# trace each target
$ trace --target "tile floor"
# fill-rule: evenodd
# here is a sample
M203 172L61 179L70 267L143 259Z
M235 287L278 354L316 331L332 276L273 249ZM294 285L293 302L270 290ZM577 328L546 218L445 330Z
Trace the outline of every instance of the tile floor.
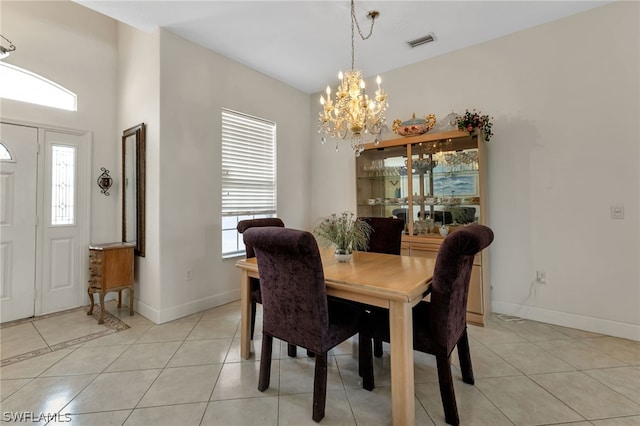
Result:
M111 303L107 309L129 325L128 329L0 368L1 421L9 424L21 415L28 423L56 425L294 425L315 424L311 419L313 361L299 348L297 358L286 357L286 344L274 345L271 387L263 393L257 390L259 354L246 361L239 358L239 306L236 302L158 326L138 315L130 317L126 309L119 310ZM536 322L506 322L494 316L484 328L470 326L471 348L476 384L472 386L462 383L458 368L454 366L455 388L462 425L586 425L607 426L640 425L640 343ZM356 343L354 339L335 348L330 358L326 415L321 425L391 425L389 355L375 361L376 389L372 392L363 391L357 372ZM415 352L415 376L416 418L419 425L440 425L444 423L433 357ZM19 340L2 331L2 353L7 354L32 349L38 336L26 334ZM94 331L95 323L84 321L88 333ZM58 329L56 339L65 340L64 329ZM68 332L77 335L78 327L69 325ZM254 347L260 349L260 340L255 340ZM260 337L259 317L256 332Z

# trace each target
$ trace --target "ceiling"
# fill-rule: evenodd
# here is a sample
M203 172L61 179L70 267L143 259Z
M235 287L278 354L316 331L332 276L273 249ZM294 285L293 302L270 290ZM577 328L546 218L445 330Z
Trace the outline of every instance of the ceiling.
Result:
M336 85L338 70L348 70L351 65L350 37L351 33L349 0L248 1L242 0L229 1L213 0L189 1L73 0L80 4L146 32L151 32L161 27L197 44L223 55L307 93L321 92L327 84ZM387 71L463 48L603 5L611 1L426 1L405 1L395 0L379 1L357 0L355 4L357 18L365 36L372 22L366 16L371 9L380 12L370 39L363 41L355 34L355 65L367 76L382 74ZM432 33L437 41L411 49L406 42Z

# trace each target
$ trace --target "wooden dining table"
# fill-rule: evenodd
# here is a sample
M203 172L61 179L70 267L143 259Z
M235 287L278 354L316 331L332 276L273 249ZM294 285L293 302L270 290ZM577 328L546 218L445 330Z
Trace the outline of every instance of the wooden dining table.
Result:
M415 424L413 342L412 307L418 303L429 290L435 264L435 257L414 257L365 252L354 252L351 261L344 263L338 262L335 258L332 249L321 249L327 295L389 309L390 323L390 346L392 417L394 426L409 426ZM241 358L249 359L251 350L250 339L250 277L259 277L259 273L256 258L238 260L236 265L241 271Z

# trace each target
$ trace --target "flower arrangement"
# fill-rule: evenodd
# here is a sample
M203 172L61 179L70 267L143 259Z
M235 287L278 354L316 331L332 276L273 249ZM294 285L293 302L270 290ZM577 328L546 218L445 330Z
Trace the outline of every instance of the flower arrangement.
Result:
M313 232L322 242L335 245L336 250L344 254L349 254L354 250L362 250L367 248L369 237L372 231L371 225L359 219L352 212L344 212L339 215L334 213L330 216L321 219L315 227Z
M464 115L456 117L457 125L459 130L466 130L470 132L476 129L481 129L485 140L488 142L493 135L492 129L492 124L491 120L494 118L487 115L481 115L481 111L476 111L475 109L471 112L467 109Z

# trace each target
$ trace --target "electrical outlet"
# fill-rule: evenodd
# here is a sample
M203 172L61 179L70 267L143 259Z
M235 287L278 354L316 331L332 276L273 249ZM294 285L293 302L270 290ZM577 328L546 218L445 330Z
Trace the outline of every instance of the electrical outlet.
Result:
M185 281L189 281L192 280L192 271L191 269L187 269L185 272Z
M539 270L537 271L536 272L536 282L540 284L547 284L547 279L546 272L544 271Z
M624 219L624 206L613 206L612 204L611 209L611 218L614 219Z

